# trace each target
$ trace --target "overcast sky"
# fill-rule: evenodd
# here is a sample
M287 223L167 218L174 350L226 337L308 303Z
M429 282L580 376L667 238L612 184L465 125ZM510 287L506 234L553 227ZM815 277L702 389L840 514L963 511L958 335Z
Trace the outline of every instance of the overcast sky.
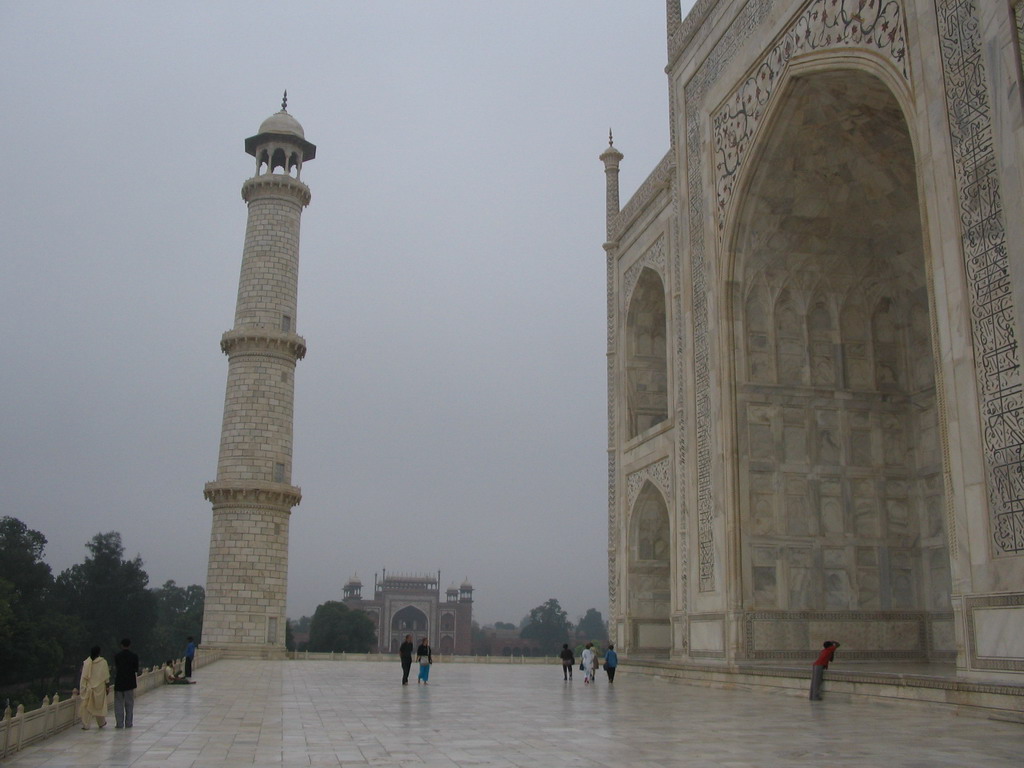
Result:
M205 583L211 513L202 485L215 478L227 364L218 339L232 324L247 210L238 191L255 166L242 144L280 104L282 90L318 154L302 171L313 198L303 215L297 330L309 343L296 375L293 481L304 495L291 520L288 615L295 618L334 598L353 573L370 586L379 570L441 574L442 588L468 577L475 587L475 619L513 621L555 596L574 620L594 606L607 617L604 173L599 160L611 126L621 152L624 203L668 149L664 0L516 0L512 2L379 2L67 3L0 0L0 134L5 182L0 189L0 413L2 510L48 537L46 558L56 573L86 557L85 543L97 532L120 531L129 556L141 555L153 585Z

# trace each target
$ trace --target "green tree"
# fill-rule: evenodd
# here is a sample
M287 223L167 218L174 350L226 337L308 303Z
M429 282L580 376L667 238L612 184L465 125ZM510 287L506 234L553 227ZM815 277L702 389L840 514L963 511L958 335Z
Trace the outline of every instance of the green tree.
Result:
M30 529L20 520L8 516L0 519L0 625L0 684L26 683L56 678L63 657L60 640L75 623L58 615L53 600L53 579L50 567L42 559L46 543L46 537L40 532Z
M133 648L140 656L144 665L160 664L168 658L179 658L183 653L188 637L201 638L205 593L204 588L198 584L180 588L173 580L169 580L162 586L152 591L156 599L157 607L157 622L149 648L139 647L133 638Z
M526 639L532 639L537 641L541 652L547 655L554 655L559 652L563 643L567 643L572 632L572 624L568 621L567 614L556 599L551 598L542 605L534 608L530 612L525 625L520 633L520 637Z
M590 607L587 611L584 617L580 619L577 625L577 635L582 638L592 641L596 643L606 644L608 639L607 628L600 611Z
M66 640L72 644L64 649L75 662L84 657L91 645L99 645L104 656L112 658L122 637L129 637L140 651L150 647L158 614L157 596L147 588L148 578L140 555L126 561L120 533L114 532L96 534L86 545L90 555L84 561L62 572L56 581L55 588L60 606L67 615L77 617L80 623L80 631Z
M351 609L343 603L336 601L329 601L318 606L310 623L310 634L308 650L314 652L348 652L363 653L372 651L376 643L376 637L372 620L366 612L356 609Z
M516 630L516 625L510 622L499 622L495 622L494 626L496 630Z

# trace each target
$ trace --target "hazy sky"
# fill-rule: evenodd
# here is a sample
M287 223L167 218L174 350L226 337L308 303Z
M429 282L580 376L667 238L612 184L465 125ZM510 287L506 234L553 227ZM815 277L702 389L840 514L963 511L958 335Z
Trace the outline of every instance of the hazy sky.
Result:
M288 90L288 107L319 150L302 172L313 198L303 215L297 331L307 339L309 353L297 367L293 478L304 494L291 519L288 615L309 614L356 573L370 586L375 572L442 572L442 587L470 578L479 622L515 621L551 596L575 619L594 606L607 616L605 299L603 151L610 126L625 157L620 178L624 203L668 149L664 0L516 0L512 2L379 2L69 3L0 1L0 133L6 182L0 191L0 411L2 514L16 516L48 537L47 560L57 572L85 558L85 542L98 532L121 531L128 556L141 555L152 582L205 583L211 513L202 485L215 478L227 364L218 339L232 324L247 210L238 191L256 165L242 147Z

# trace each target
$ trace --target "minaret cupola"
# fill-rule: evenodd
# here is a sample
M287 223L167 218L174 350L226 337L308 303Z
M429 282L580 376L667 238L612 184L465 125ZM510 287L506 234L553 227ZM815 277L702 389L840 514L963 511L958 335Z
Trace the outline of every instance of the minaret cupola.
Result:
M275 173L294 174L294 178L301 178L301 170L303 162L315 158L316 147L305 139L304 131L301 125L287 110L287 90L283 96L281 110L263 121L257 134L245 140L245 151L257 159L256 175Z

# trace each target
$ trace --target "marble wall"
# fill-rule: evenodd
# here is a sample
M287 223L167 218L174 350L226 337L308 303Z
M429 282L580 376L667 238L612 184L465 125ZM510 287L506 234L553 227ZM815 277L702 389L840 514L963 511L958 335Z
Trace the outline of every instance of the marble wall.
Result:
M1024 1L984 3L979 0L700 0L684 20L669 2L668 63L671 145L668 153L619 213L609 213L609 578L613 617L620 628L633 619L626 588L637 479L662 465L672 547L668 566L672 654L681 659L795 658L820 644L822 635L844 634L844 650L871 658L953 658L966 673L1024 673L1024 653L1007 637L1024 630L1024 414L1015 299L1024 296L1024 239L1006 204L1024 191L1024 110L1020 99ZM651 311L627 318L647 268L662 281L650 294L666 296L666 410L643 423L638 392L661 394L661 360L645 368L635 327L651 326Z

